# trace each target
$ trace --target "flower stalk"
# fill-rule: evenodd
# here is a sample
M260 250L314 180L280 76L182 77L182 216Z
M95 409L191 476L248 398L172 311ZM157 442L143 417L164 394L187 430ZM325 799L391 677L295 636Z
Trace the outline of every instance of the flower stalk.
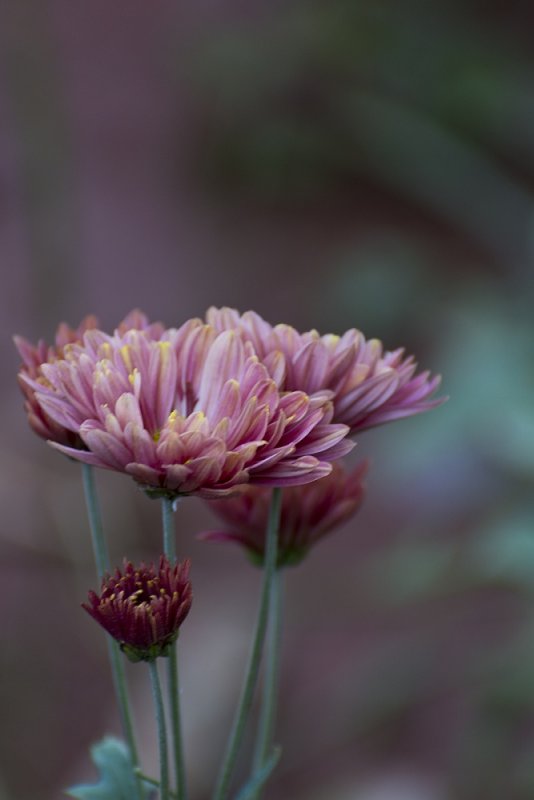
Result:
M169 783L168 746L163 701L157 666L157 660L148 662L150 674L152 692L156 718L158 734L160 761L160 800L170 800Z
M169 653L168 668L168 685L169 701L173 742L173 752L177 790L177 800L187 800L187 790L181 721L179 680L177 646L173 645ZM176 551L174 517L174 501L165 497L162 500L162 520L164 553L172 564L176 562Z
M280 517L282 490L276 487L272 493L266 537L266 548L263 583L259 609L255 632L246 673L237 709L214 795L212 800L226 800L234 767L243 738L246 723L251 709L254 691L257 681L266 631L273 578L276 570L278 533Z
M267 763L269 759L276 715L278 692L282 623L283 595L283 581L282 568L277 568L274 573L272 582L269 613L269 619L266 642L266 649L265 670L260 711L253 762L253 775L260 773ZM255 793L251 795L252 800L260 800L261 784Z
M109 570L110 564L108 552L103 530L102 519L97 495L93 469L90 465L82 464L82 473L85 498L88 516L93 549L98 579L102 580L105 572Z
M134 772L139 768L139 761L125 677L124 665L119 646L113 639L108 639L108 650L111 667L113 683L118 705L122 728L129 750ZM102 519L95 484L93 469L90 465L82 464L83 484L97 574L99 581L103 579L105 572L109 570L109 558L103 530ZM138 779L137 784L138 797L142 797L140 784Z

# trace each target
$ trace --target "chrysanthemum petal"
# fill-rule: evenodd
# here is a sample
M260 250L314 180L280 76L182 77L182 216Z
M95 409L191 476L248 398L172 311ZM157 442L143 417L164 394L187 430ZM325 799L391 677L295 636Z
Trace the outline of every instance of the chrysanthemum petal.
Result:
M364 496L364 479L367 468L366 462L362 462L351 471L347 471L337 463L330 474L305 485L287 487L282 496L278 550L278 565L283 566L298 563L317 541L351 518L360 507ZM229 498L220 501L210 502L210 506L225 525L222 529L210 530L199 535L198 539L220 542L234 542L244 547L258 564L264 559L271 490L268 485L262 486L250 484Z
M187 492L203 487L208 487L214 485L220 476L222 471L222 460L214 458L213 456L204 456L189 460L186 464L190 471L190 475L187 481L184 483L183 490Z
M182 486L188 479L191 473L189 467L183 464L167 464L162 466L165 472L165 486L170 490L178 492L180 491Z
M162 470L151 467L144 463L135 462L131 462L125 465L125 472L130 475L142 484L153 486L157 486L159 485L164 474Z
M332 469L332 464L329 462L323 462L317 461L316 466L312 468L297 468L291 469L288 463L287 468L279 469L276 467L264 475L260 474L254 477L254 482L258 485L277 487L281 487L298 486L314 482L329 475Z
M120 395L115 405L114 410L115 415L122 428L125 428L128 423L132 423L140 427L144 424L138 400L132 393L125 393Z
M329 451L337 444L346 439L349 429L347 425L327 425L317 424L310 433L306 440L299 448L300 455L312 455L315 453L322 453L327 450ZM350 448L344 452L349 452L355 444L346 440L346 445Z
M304 345L295 355L292 365L292 370L294 385L299 386L305 386L307 393L311 394L325 387L325 379L328 371L329 363L329 356L327 348L319 341L311 341Z
M141 425L132 422L128 422L124 430L124 440L126 445L133 455L134 461L150 465L157 464L156 447L155 443L146 430Z
M82 450L64 445L50 440L49 444L55 449L69 457L92 466L111 469L111 467L106 463L95 453L86 450Z
M241 374L244 358L243 345L239 338L234 331L226 331L218 336L209 349L204 365L199 391L198 408L203 410L209 418L216 412L218 402L223 386L227 381Z
M132 453L120 439L102 430L91 428L85 423L80 428L80 436L90 450L98 456L102 462L114 469L122 471L129 462L132 461Z

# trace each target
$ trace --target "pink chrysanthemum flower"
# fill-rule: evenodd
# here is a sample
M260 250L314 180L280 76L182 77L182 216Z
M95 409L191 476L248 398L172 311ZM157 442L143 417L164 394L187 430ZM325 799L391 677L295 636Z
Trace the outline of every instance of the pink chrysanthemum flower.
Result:
M361 506L365 489L363 481L367 468L367 462L362 462L353 470L348 473L340 463L334 465L330 475L314 483L285 490L282 499L278 548L278 566L294 565L300 562L315 543L353 516ZM199 538L214 541L228 541L238 543L246 549L254 563L262 565L265 554L265 540L271 493L263 487L245 486L241 494L208 504L228 527L223 530L215 530L200 534Z
M326 391L332 392L334 407L334 421L348 425L352 434L386 422L426 411L442 403L444 398L431 398L440 383L440 376L431 377L428 371L416 374L417 365L412 355L405 357L403 348L390 352L384 350L382 343L376 339L366 340L360 331L353 329L340 336L330 334L321 336L315 329L301 334L289 325L271 325L254 312L249 311L241 315L233 309L211 307L205 318L218 331L236 329L244 339L251 342L280 388L287 390L302 390L309 394Z
M18 382L25 399L24 405L32 430L42 438L77 448L85 448L77 432L69 429L55 421L42 408L35 398L35 383L46 386L47 382L40 365L63 359L65 347L70 344L80 343L86 331L97 329L99 324L96 316L90 315L84 318L75 330L62 322L56 332L54 345L49 347L43 339L35 345L19 335L13 338L23 362L18 373ZM161 338L164 328L160 323L149 323L147 316L135 308L120 323L117 330L122 333L131 328L142 330L149 336L155 339ZM28 382L28 377L33 383Z
M347 453L353 445L344 439L349 430L345 425L331 424L332 405L324 396L311 398L303 392L280 392L251 347L232 331L217 335L212 327L192 319L177 330L167 330L157 342L136 329L111 336L97 330L85 332L83 343L66 346L63 360L41 366L47 385L29 381L43 410L59 424L80 435L87 451L54 444L61 451L85 463L128 473L153 495L200 494L207 497L229 494L236 485L252 482L279 486L306 483L330 473L330 461Z
M137 568L125 560L123 572L116 568L115 574L105 576L102 582L100 595L90 590L87 603L81 605L118 643L131 661L152 661L158 657L168 655L171 647L178 637L179 629L190 609L192 600L192 591L189 579L189 561L171 566L166 557L161 556L158 568L142 564Z
M91 315L84 318L76 329L72 329L65 323L61 323L56 331L55 345L49 347L43 339L35 345L20 336L15 336L14 341L23 362L18 375L18 382L25 399L24 405L30 426L34 432L42 438L75 447L83 446L77 433L67 429L53 420L41 407L35 397L35 389L25 380L30 377L35 383L46 384L41 368L42 363L52 363L57 360L63 358L64 349L67 344L80 341L85 331L98 328L98 320Z

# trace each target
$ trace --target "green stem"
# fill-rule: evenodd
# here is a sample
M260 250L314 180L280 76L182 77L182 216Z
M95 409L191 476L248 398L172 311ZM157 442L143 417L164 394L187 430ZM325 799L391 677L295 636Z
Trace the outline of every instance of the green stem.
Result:
M269 621L266 644L266 659L262 698L253 763L253 774L258 773L267 762L270 751L275 721L277 701L282 621L282 594L283 586L281 569L276 569L273 579L271 593L269 615ZM261 791L261 785L252 796L255 800L259 800Z
M101 514L96 489L93 468L87 464L82 464L82 472L85 497L94 554L98 578L101 581L104 575L110 568L110 562L104 535Z
M101 582L104 575L111 568L103 531L102 519L95 484L93 469L90 465L82 464L83 485L98 578ZM135 739L126 684L123 659L117 641L107 638L108 642L108 650L111 666L113 683L118 705L122 728L130 752L133 770L139 768L139 761ZM142 797L141 787L138 781L138 796Z
M160 796L161 800L169 800L170 796L169 791L169 771L167 746L167 736L162 695L158 673L156 659L148 664L150 673L151 685L155 711L158 733L160 760Z
M255 632L247 669L236 713L214 795L212 800L226 800L233 771L244 734L245 726L251 709L254 691L257 681L268 618L268 614L273 577L276 570L278 533L281 503L281 489L275 487L272 494L266 537L264 572L263 584Z
M262 788L267 781L280 760L281 751L281 747L276 747L259 771L254 774L243 788L239 792L234 800L254 800L255 796Z
M187 800L187 791L181 722L179 678L177 651L176 646L171 649L168 659L168 686L172 733L173 737L173 751L177 789L177 800ZM162 499L162 518L164 553L171 562L176 562L176 550L173 501L167 498Z
M175 531L173 501L164 497L162 500L162 517L163 539L164 553L171 562L176 562L176 552Z
M144 773L140 770L136 770L136 775L145 782L157 788L161 787L160 786L160 781L149 776ZM169 790L169 796L171 800L175 800L176 794Z

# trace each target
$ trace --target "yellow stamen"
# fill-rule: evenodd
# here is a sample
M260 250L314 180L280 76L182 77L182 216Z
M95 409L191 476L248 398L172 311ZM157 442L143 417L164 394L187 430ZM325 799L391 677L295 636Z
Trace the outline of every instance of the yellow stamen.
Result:
M158 345L160 349L162 359L166 361L167 360L168 360L171 344L169 341L158 341Z
M127 345L125 345L120 348L120 352L127 369L130 373L132 370L132 366L130 352L130 347Z

